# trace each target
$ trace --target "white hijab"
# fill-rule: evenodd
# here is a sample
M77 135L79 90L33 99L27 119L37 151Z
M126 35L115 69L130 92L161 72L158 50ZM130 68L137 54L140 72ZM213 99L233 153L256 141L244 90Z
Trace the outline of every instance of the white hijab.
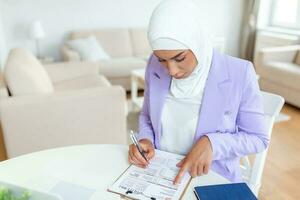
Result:
M175 50L190 49L194 54L198 62L198 64L190 75L183 79L172 78L170 89L173 96L177 98L192 98L203 92L205 84L209 71L211 63L213 51L212 46L207 36L201 28L199 12L201 12L198 6L191 0L163 0L154 10L151 17L148 32L148 39L153 51L154 50Z

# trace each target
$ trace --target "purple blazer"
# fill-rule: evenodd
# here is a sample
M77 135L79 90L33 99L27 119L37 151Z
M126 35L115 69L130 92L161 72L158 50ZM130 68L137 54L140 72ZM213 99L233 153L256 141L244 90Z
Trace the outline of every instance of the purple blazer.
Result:
M211 68L207 80L201 107L199 114L199 118L194 139L194 144L201 136L205 135L209 137L212 146L213 154L213 159L211 169L234 183L242 181L241 172L239 165L240 158L246 155L260 152L267 148L269 142L269 138L266 127L260 92L254 68L251 62L237 58L222 54L214 50ZM145 75L146 88L143 106L139 119L139 139L147 138L151 140L156 148L160 150L161 126L161 118L162 110L165 98L169 91L171 78L166 69L158 61L156 56L152 55L149 59ZM185 126L183 124L178 126Z

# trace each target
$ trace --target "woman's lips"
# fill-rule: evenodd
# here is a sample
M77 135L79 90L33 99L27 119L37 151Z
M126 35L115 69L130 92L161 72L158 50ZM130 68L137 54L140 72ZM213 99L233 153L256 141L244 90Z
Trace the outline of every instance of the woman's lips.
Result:
M188 73L183 73L183 74L179 76L176 76L173 78L180 79L186 78L186 74Z

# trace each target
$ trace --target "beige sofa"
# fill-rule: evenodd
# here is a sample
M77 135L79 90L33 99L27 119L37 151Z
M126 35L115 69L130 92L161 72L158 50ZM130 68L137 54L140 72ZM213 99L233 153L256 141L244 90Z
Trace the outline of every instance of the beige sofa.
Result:
M284 97L287 102L300 108L300 45L292 45L294 46L272 47L264 48L259 51L255 59L256 72L258 73L260 77L259 81L261 89L267 91L278 94Z
M2 125L5 144L8 158L9 158L32 152L50 148L71 145L98 143L110 143L127 144L126 123L126 116L127 112L125 92L123 88L119 86L112 86L105 77L98 74L98 66L93 63L62 63L46 65L42 66L29 52L21 49L15 49L10 52L4 71L4 79L0 83L0 120ZM40 74L36 74L36 71L41 71L44 70L46 75L45 78L49 77L54 90L46 90L46 85L42 86L44 80L39 80ZM36 84L33 87L31 83ZM38 77L32 77L38 75Z
M102 29L87 31L77 31L71 32L68 39L71 40L82 38L94 35L102 48L110 55L111 59L109 60L101 60L96 62L99 68L99 73L107 77L110 82L114 85L122 85L126 90L130 90L130 74L132 70L136 69L145 68L147 60L151 53L152 52L147 39L147 32L145 28L116 28L114 29ZM64 45L61 50L63 59L65 61L82 62L79 54L75 51L71 49L66 45Z

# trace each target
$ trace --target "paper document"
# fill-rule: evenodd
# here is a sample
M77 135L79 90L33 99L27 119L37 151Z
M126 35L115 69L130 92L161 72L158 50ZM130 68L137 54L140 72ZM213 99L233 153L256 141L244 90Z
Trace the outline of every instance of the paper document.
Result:
M151 160L149 165L145 169L132 165L115 181L113 185L108 188L109 191L117 193L133 199L150 200L173 200L180 199L191 178L187 172L179 184L173 186L173 181L178 173L180 169L175 165L184 158L184 156L176 154L166 152L158 150L155 150L155 157Z

